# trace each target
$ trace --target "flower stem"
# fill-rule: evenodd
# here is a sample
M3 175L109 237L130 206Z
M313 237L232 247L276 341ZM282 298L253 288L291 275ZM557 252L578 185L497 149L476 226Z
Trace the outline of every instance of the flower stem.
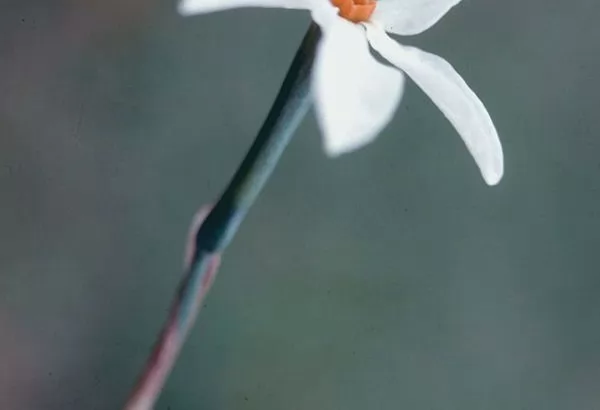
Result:
M319 27L312 22L296 54L274 103L256 138L232 179L220 198L201 224L195 236L195 248L170 310L169 316L141 375L125 406L125 410L148 410L153 407L177 358L189 331L217 272L221 254L233 238L246 214L273 171L281 155L310 106L310 74L320 33Z

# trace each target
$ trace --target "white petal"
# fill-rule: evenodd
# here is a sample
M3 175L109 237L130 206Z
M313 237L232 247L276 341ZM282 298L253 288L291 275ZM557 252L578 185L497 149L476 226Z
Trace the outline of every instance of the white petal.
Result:
M379 0L372 17L372 20L383 25L386 31L402 35L408 35L417 34L424 31L432 26L454 6L462 0Z
M312 2L311 12L311 16L314 21L320 26L323 31L327 30L329 27L333 27L337 23L340 18L338 14L339 12L338 8L334 6L329 0L316 0Z
M503 174L503 154L501 144L497 132L489 115L483 104L449 63L443 59L437 56L412 47L403 46L394 41L379 27L367 24L367 31L370 44L386 59L409 75L415 82L435 103L457 130L479 167L486 182L490 185L497 185Z
M403 88L403 76L400 71L377 62L370 52L364 28L336 16L325 24L323 19L317 19L323 30L323 37L318 47L313 73L313 92L317 117L324 136L325 149L329 155L338 155L358 148L372 141L392 117L400 100Z
M291 9L311 9L313 2L312 0L181 0L178 4L178 12L185 16L197 14L207 13L235 8L250 7L286 8Z

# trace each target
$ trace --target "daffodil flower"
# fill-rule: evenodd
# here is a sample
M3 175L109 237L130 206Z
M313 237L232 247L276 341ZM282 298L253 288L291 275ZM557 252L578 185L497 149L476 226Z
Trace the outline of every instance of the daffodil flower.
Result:
M318 47L312 74L312 88L318 121L324 137L325 150L331 155L337 155L354 150L371 142L390 120L396 109L403 93L405 72L428 95L456 129L475 160L486 182L490 185L497 184L503 175L503 153L496 129L484 105L450 64L440 57L413 47L403 46L388 36L387 32L402 35L418 34L432 26L461 0L187 0L183 0L179 5L180 13L186 15L211 12L240 7L273 7L310 10L313 19L321 28L323 35ZM376 60L369 50L370 46L391 65L385 65Z
M390 120L399 103L403 90L405 72L431 98L457 130L477 163L486 182L491 185L498 184L503 172L503 153L497 133L490 117L482 103L450 65L441 58L412 47L402 46L388 36L387 31L398 34L416 34L430 27L461 0L181 0L178 11L187 15L247 6L292 8L310 10L313 20L297 51L271 109L246 155L229 183L214 206L202 210L195 219L189 234L185 274L181 281L172 304L168 318L142 373L125 406L125 410L149 410L153 407L182 347L215 277L221 256L237 231L241 222L274 169L279 158L311 103L311 93L314 98L317 117L324 136L324 146L331 156L354 150L371 142ZM380 63L370 52L371 47L390 64Z

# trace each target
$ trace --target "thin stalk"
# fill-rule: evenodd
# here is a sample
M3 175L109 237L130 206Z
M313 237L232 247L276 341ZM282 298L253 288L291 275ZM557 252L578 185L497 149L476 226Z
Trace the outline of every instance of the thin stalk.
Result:
M283 152L310 106L310 74L320 33L319 28L313 23L308 30L297 52L271 109L256 138L223 194L201 224L195 235L195 248L170 310L169 316L141 375L125 406L125 410L148 410L153 407L173 366L216 275L221 254L233 238L246 214L273 171Z

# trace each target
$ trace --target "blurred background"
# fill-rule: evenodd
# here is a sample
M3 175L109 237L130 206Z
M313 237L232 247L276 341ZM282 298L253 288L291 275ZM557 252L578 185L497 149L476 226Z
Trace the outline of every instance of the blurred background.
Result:
M575 0L570 2L465 0L429 32L401 40L446 57L485 102L498 128L505 149L506 176L498 187L487 187L455 131L425 95L410 82L396 117L373 145L333 161L325 156L312 112L304 122L270 182L229 249L210 297L156 409L487 409L600 409L600 140L599 135L600 3L594 0ZM238 10L191 18L177 16L174 1L140 0L3 0L0 4L0 409L116 409L123 403L158 332L180 276L185 236L192 215L200 206L215 199L232 174L265 117L310 20L307 12L275 10Z

